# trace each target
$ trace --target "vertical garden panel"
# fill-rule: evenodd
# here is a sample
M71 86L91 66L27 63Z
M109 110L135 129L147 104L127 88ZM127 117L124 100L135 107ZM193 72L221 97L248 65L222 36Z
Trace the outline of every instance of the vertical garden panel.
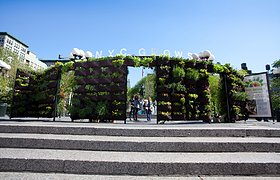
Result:
M93 61L75 62L74 66L76 86L73 90L72 106L70 111L72 120L79 119L88 119L91 121L95 121L100 122L118 120L126 120L126 108L127 72L127 67L123 64L124 60L120 59L104 59L106 60Z
M59 83L61 76L61 66L56 66L46 70L42 73L37 73L25 72L19 69L17 71L15 83L14 88L13 99L11 113L11 117L49 117L47 118L55 117L56 113L56 104L58 96L57 96L59 88Z

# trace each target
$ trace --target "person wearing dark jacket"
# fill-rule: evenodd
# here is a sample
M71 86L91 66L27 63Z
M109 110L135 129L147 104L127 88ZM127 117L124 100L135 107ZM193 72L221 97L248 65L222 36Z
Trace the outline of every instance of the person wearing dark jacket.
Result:
M138 95L135 95L134 100L134 111L133 116L134 114L134 120L137 121L138 119L137 120L138 116L138 112L140 108L140 104L139 97Z
M129 101L130 105L130 107L129 118L131 122L131 116L132 116L134 120L134 110L135 108L134 103L134 99L135 99L133 95Z

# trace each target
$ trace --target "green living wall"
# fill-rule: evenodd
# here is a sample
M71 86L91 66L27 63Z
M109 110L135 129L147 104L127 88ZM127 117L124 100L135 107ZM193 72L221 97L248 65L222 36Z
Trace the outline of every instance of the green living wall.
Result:
M11 117L53 117L57 116L57 105L60 97L60 104L69 111L72 120L79 119L86 119L99 122L105 121L122 120L126 122L127 96L127 84L128 66L138 67L142 66L147 67L154 67L156 71L156 89L157 113L157 121L196 120L203 120L208 123L214 116L219 115L222 122L233 122L247 117L246 106L247 95L244 91L244 84L242 80L245 75L234 69L228 64L225 65L215 64L210 61L191 60L180 58L172 58L165 56L135 57L131 56L117 56L96 59L82 60L78 60L64 64L58 64L46 70L42 73L34 73L18 70L15 83L12 106ZM210 80L216 73L220 76L217 80L218 84L214 86ZM71 94L71 103L68 104L64 102ZM60 84L61 74L63 72L63 80Z
M15 83L13 93L13 98L10 118L17 117L46 117L51 118L56 116L56 106L58 99L59 85L61 74L61 66L55 66L48 69L43 72L34 72L18 69L16 75Z
M217 114L221 115L224 122L233 122L237 120L246 118L246 112L244 111L246 104L246 96L242 80L244 76L233 69L228 65L213 64L212 62L179 58L172 58L165 56L138 57L126 56L117 56L115 57L109 57L78 61L74 62L75 80L75 84L73 92L72 104L70 110L72 120L77 119L87 119L99 121L110 120L126 120L127 84L127 66L131 66L138 67L142 66L147 67L155 67L156 71L156 83L157 117L157 121L190 120L202 120L209 122L213 115L213 104L210 91L209 76L213 74L220 74L219 97L215 105Z

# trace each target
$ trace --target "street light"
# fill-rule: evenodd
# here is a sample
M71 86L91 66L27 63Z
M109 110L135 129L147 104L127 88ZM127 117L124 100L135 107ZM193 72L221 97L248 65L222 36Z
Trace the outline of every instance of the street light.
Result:
M86 51L86 53L82 50L77 48L73 48L69 56L69 59L72 60L80 59L84 59L86 58L87 60L92 57L92 53L90 51Z

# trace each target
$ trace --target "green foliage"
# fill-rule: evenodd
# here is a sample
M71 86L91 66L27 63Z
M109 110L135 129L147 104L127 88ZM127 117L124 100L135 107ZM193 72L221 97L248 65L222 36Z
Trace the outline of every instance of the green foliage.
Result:
M190 68L187 68L185 75L186 78L192 80L197 81L199 78L200 74L198 70Z
M246 101L248 98L248 94L246 92L238 91L240 92L234 91L232 91L232 98L237 101Z
M5 62L11 66L11 69L6 72L4 76L1 76L0 74L0 102L5 102L9 104L11 104L12 98L12 92L15 80L16 74L17 69L20 69L24 71L33 72L33 71L28 65L23 63L19 60L17 55L15 53L8 50L6 48L0 47L0 59ZM10 58L11 60L11 61L9 60Z
M274 75L274 76L271 81L271 87L272 91L271 95L272 105L273 110L277 110L278 109L279 111L280 107L280 76L278 75ZM279 68L280 66L280 59L276 61L273 64L273 68Z
M73 70L73 66L74 62L72 61L70 61L62 65L62 72L65 73L71 70Z
M108 109L109 105L107 101L99 101L101 102L97 102L96 111L96 112L98 119L103 120L105 116L107 116L109 112Z
M185 98L183 96L180 100L180 103L184 105L185 103Z
M2 76L0 76L0 82L1 86L0 91L0 102L6 102L10 103L12 94L12 90L11 83L9 80L9 78Z
M160 85L164 85L166 80L166 78L159 78L159 83Z
M224 69L222 65L218 64L214 64L214 73L223 73L224 71Z
M146 57L141 60L141 65L145 67L149 67L150 65L154 60L153 58L148 58Z
M140 92L141 87L144 86L145 90L145 98L152 97L150 98L155 99L155 84L156 86L155 79L155 74L151 74L138 81L135 86L129 89L128 90L127 95L128 99L134 95L139 94Z
M188 97L193 100L197 99L198 97L198 95L196 94L189 94Z
M184 84L176 83L170 83L172 84L168 84L168 88L173 89L171 90L182 91L186 91L186 88Z
M218 114L220 114L219 110L221 109L221 104L222 98L221 100L222 92L221 94L222 90L221 83L219 76L215 75L211 76L209 76L208 81L209 79L210 92L211 96L210 97L210 104L212 105L212 109L213 109L215 115ZM208 91L204 93L208 93L206 94L210 93Z
M132 59L134 62L134 66L136 67L140 67L141 65L141 59L138 57L133 57L133 59Z
M119 59L117 60L113 60L112 62L113 66L117 67L121 67L124 63L124 60L123 59Z
M185 76L185 72L184 68L183 68L179 66L174 66L176 67L173 67L172 71L173 77L178 78L184 78Z
M272 65L273 68L277 68L280 67L280 59L275 61L274 61Z

